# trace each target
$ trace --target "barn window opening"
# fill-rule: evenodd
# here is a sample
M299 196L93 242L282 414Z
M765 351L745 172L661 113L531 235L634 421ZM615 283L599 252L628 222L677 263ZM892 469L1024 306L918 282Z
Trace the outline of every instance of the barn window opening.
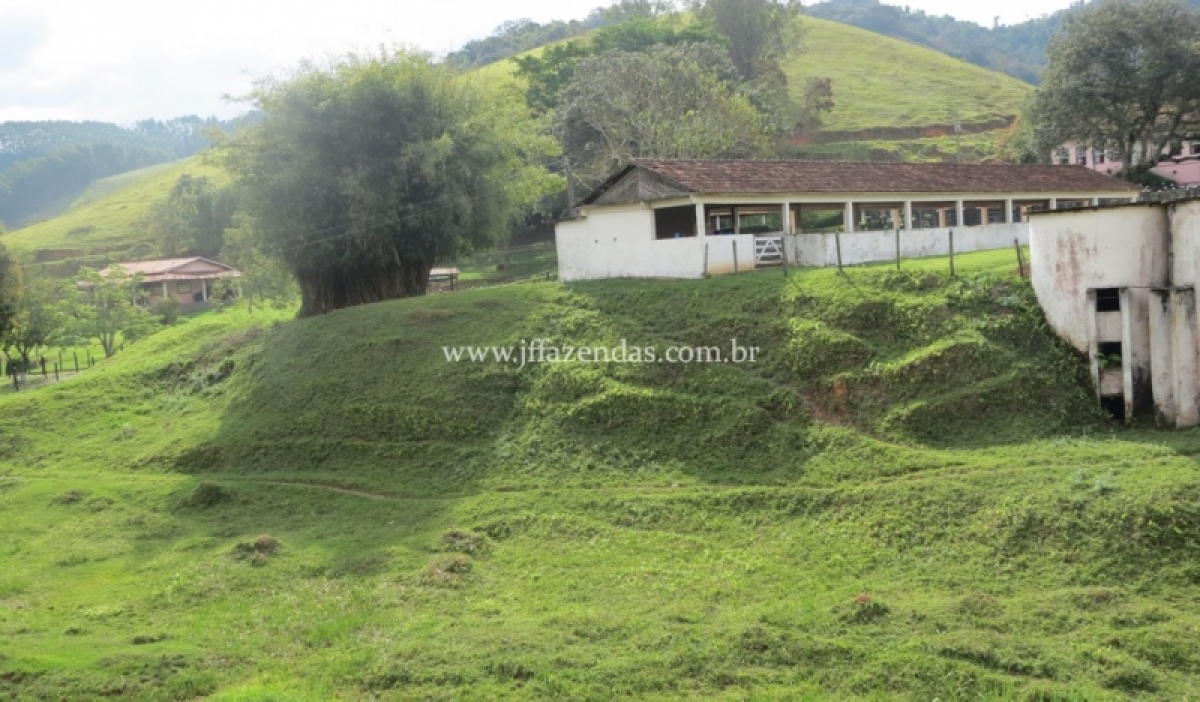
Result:
M1123 395L1111 396L1101 398L1101 408L1114 420L1123 422L1126 418L1125 411L1125 400Z
M1114 342L1100 342L1098 345L1098 352L1103 366L1108 367L1118 366L1122 364L1123 353L1122 346L1122 342L1116 341Z
M693 205L659 208L654 210L655 239L667 239L691 237L697 236L696 210Z
M1120 297L1120 290L1117 288L1096 289L1096 312L1118 312L1121 310Z

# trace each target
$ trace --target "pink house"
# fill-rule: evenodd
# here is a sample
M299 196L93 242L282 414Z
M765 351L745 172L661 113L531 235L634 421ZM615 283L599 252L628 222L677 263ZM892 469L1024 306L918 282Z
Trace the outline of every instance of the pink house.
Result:
M130 276L141 275L140 289L145 293L145 300L150 306L167 297L172 297L184 305L206 304L210 300L214 283L222 279L232 279L242 276L241 272L231 266L201 257L182 258L118 263L114 265Z
M1164 159L1151 169L1155 174L1184 186L1200 184L1200 142L1188 142L1164 153ZM1124 168L1119 154L1099 148L1088 147L1077 142L1068 142L1052 153L1052 162L1057 165L1081 165L1098 172L1112 175Z

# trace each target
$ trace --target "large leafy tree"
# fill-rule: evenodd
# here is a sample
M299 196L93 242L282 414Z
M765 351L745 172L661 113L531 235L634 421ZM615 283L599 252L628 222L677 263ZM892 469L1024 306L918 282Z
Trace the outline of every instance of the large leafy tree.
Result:
M1060 32L1051 40L1046 71L1030 112L1043 153L1067 140L1078 140L1099 147L1117 149L1124 164L1153 165L1160 157L1163 147L1195 134L1200 125L1200 84L1195 77L1200 70L1200 17L1179 0L1106 0L1067 16Z
M6 356L20 358L26 368L39 349L52 344L65 327L68 319L65 290L57 281L32 271L26 271L21 279L19 295L13 308L14 313L8 330L0 334L0 343Z
M799 17L802 9L799 0L695 0L692 4L698 15L728 39L730 57L741 76L749 82L771 74L781 74L781 63L784 58L800 50L800 38Z
M348 306L425 293L431 266L501 238L520 207L551 191L559 181L539 164L554 151L554 141L541 133L518 92L488 84L480 77L462 76L420 54L397 51L338 59L325 66L305 65L288 78L260 81L250 98L264 113L264 120L224 143L225 161L242 187L246 212L251 216L263 250L280 259L294 275L302 292L301 315L317 314Z
M166 198L154 205L142 222L142 227L157 244L161 254L168 257L189 254L211 257L216 256L224 244L224 231L231 226L235 207L232 189L215 186L207 177L184 174L177 179Z
M130 276L115 268L104 272L86 268L79 276L76 297L71 302L71 319L67 326L67 336L80 340L94 340L101 345L107 358L115 354L121 341L132 341L152 333L159 327L157 319L138 303L140 276Z
M755 156L769 150L769 137L763 114L733 88L734 69L722 47L707 44L659 46L643 52L611 52L582 60L556 114L556 131L582 176L593 183L635 157L707 158Z

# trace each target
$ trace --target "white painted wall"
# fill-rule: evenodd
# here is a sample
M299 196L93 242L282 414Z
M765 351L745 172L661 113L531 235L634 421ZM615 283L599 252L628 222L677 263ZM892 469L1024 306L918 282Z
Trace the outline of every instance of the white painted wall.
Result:
M1016 240L1023 245L1028 244L1028 225L1023 223L1009 224L994 224L966 227L899 230L901 259L948 255L950 248L950 232L954 230L954 249L956 254L1013 247ZM789 250L794 252L793 263L811 266L837 266L837 237L841 239L842 265L892 261L896 259L896 235L894 230L842 232L838 235L831 233L793 234Z
M1172 268L1172 285L1176 287L1200 285L1200 201L1187 201L1171 205L1170 217L1171 250L1173 263Z
M555 229L560 279L566 281L623 277L673 278L700 278L703 274L705 237L691 237L676 239L653 239L653 211L647 208L634 207L626 209L607 209L582 219L558 223Z
M1089 352L1087 290L1091 288L1130 287L1143 289L1164 286L1167 282L1167 225L1165 209L1161 206L1147 205L1095 210L1069 211L1032 215L1030 225L1030 259L1032 284L1048 321L1068 343L1083 352Z
M748 234L718 235L702 237L701 241L708 247L708 271L710 275L717 275L735 272L734 249L736 245L737 255L736 263L738 271L745 271L754 269L755 236Z

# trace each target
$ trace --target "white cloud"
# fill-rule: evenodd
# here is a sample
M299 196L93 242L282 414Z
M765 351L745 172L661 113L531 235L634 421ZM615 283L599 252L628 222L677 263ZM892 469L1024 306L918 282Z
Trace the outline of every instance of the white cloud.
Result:
M503 21L525 18L541 21L581 18L608 0L336 0L211 0L201 3L180 3L157 0L40 0L17 9L0 2L0 121L16 119L95 119L125 123L144 118L167 118L190 113L232 116L245 110L243 105L224 102L222 95L245 93L253 79L293 67L299 60L401 43L442 54L472 39L484 37ZM993 9L1017 20L1022 12L1042 14L1068 2L1039 3L1015 0L969 4L971 18L989 22ZM961 17L968 5L948 0L925 0L909 4L935 14L950 13Z

